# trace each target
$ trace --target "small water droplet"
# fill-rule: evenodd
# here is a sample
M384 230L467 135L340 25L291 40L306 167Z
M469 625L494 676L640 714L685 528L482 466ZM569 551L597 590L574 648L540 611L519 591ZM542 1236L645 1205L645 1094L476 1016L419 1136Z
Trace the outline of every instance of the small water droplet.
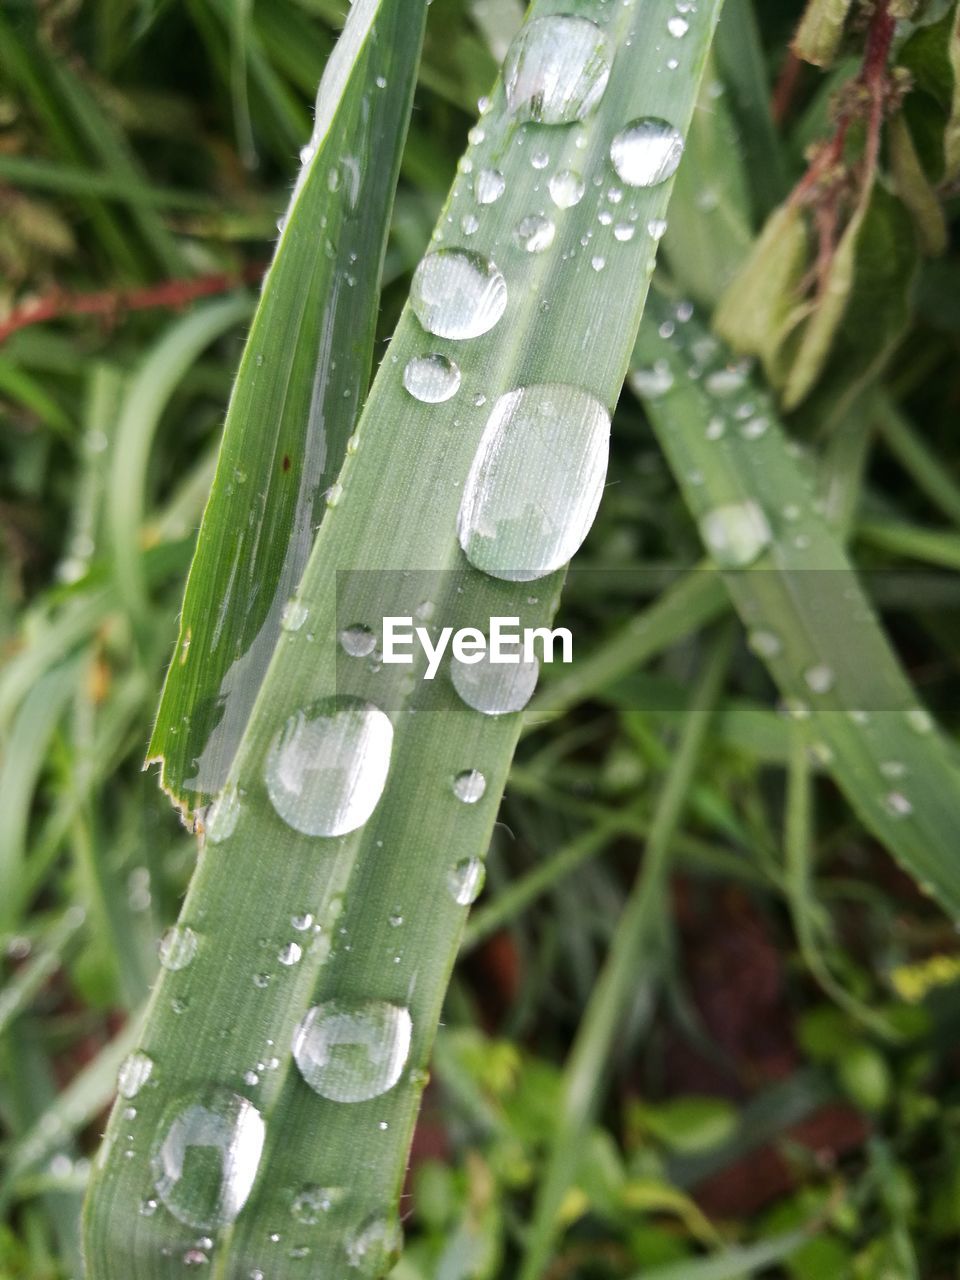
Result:
M240 793L235 785L227 784L212 803L204 821L204 833L208 843L219 844L227 840L234 832L238 824L242 807Z
M246 1099L219 1086L207 1086L180 1096L166 1111L161 1126L161 1135L150 1159L159 1199L180 1223L199 1229L225 1226L235 1220L249 1197L257 1172L265 1135L265 1126L259 1111Z
M166 970L177 971L187 968L195 957L198 946L198 938L193 929L186 925L175 925L168 929L162 937L159 948L159 962Z
M635 393L642 399L655 399L665 394L672 389L674 382L673 374L666 360L661 359L656 361L653 366L633 370L630 375L630 384Z
M751 418L740 427L740 434L744 439L753 440L762 437L767 431L770 424L768 418L762 415L758 415Z
M666 219L650 219L647 224L648 234L656 241L661 240L668 228L668 224Z
M540 171L544 169L549 165L550 159L549 155L546 151L538 150L531 154L530 161L532 167L536 170Z
M907 710L905 716L908 726L915 732L921 735L931 734L935 726L933 718L924 708L915 707Z
M680 39L686 34L689 29L689 23L683 18L679 16L674 16L667 20L667 28L670 35L676 39Z
M665 120L653 117L647 117L633 122L615 136L611 144L610 157L617 174L627 185L635 187L651 187L664 182L675 173L683 154L684 142L682 134Z
M530 215L523 218L517 225L514 232L514 238L519 247L531 253L542 252L552 245L555 235L555 225L550 219L537 215Z
M422 402L431 404L445 402L454 396L459 389L461 381L460 369L452 360L440 354L433 353L411 358L404 369L403 384L406 390L416 399Z
M591 260L591 265L594 271L599 272L603 270L606 264L606 259L601 255L595 255Z
M460 225L463 234L469 236L475 234L479 227L479 219L472 213L465 213L461 219Z
M278 960L282 965L290 967L294 966L301 960L303 952L301 946L294 942L289 942L282 948L278 954Z
M502 274L493 262L470 250L449 248L429 253L417 267L411 286L411 306L425 330L437 336L457 340L475 338L491 330L503 315L507 302L507 286Z
M716 441L720 439L725 435L726 427L724 420L718 416L715 416L710 419L705 430L706 439L710 441Z
M614 229L614 236L617 241L621 243L626 243L632 240L635 234L636 228L634 224L629 222L617 223Z
M489 205L494 203L503 195L506 184L503 174L499 170L488 168L478 171L474 181L474 195L479 205Z
M584 196L585 186L582 176L566 168L554 174L550 179L548 185L549 193L554 203L558 208L565 209L576 206Z
M743 502L724 505L707 512L699 521L701 536L719 566L728 569L745 568L754 562L772 542L772 533L764 512L752 499Z
M514 664L493 663L485 652L479 662L468 663L452 659L450 668L451 680L458 694L466 705L486 715L497 716L520 711L527 705L535 689L539 674L539 661L535 658L530 662L521 661Z
M824 664L818 664L804 671L804 681L811 691L818 694L827 694L833 687L836 678L831 668Z
M291 925L297 932L304 932L312 928L314 921L314 916L308 912L291 916Z
M398 1255L401 1247L401 1235L399 1226L393 1221L389 1221L375 1216L367 1221L346 1239L345 1250L348 1266L359 1270L362 1276L369 1280L385 1275Z
M891 817L902 818L910 816L913 812L913 803L900 791L891 791L884 797L884 805Z
M309 609L303 602L297 599L292 599L284 605L281 616L281 629L290 632L296 632L303 626L309 615Z
M298 1025L293 1040L293 1055L301 1074L308 1085L321 1096L337 1102L358 1102L379 1096L393 1087L399 1079L409 1055L413 1024L407 1008L377 1000L358 1003L332 1000L311 1008Z
M707 377L704 384L707 391L713 395L720 396L730 395L742 389L746 381L747 375L746 371L742 366L734 365L711 372Z
M486 874L484 863L477 857L461 859L451 870L448 876L448 884L452 897L457 904L463 906L471 905L478 897L482 890Z
M598 509L606 476L610 423L609 412L594 396L576 386L536 385L509 392L496 401L486 425L465 484L458 517L458 538L468 560L477 568L504 580L524 581L542 577L566 563L583 542Z
M357 624L341 630L338 637L342 648L348 656L358 658L367 657L375 651L377 641L375 633L365 625Z
M553 15L533 19L523 26L509 48L504 65L504 82L508 107L516 119L550 125L566 124L584 119L598 104L607 86L612 60L610 41L601 28L588 19L574 16Z
M763 629L751 631L748 637L748 645L753 652L764 659L771 659L779 655L782 650L782 643L779 636L775 632Z
M457 799L467 804L473 804L478 802L484 794L486 789L486 779L482 773L474 769L462 771L453 779L453 792Z
M892 780L900 779L906 775L907 771L906 765L900 761L885 761L880 763L880 772L886 777Z
M264 776L269 796L278 815L293 829L312 836L340 836L363 826L378 804L387 780L394 730L388 717L376 706L352 697L337 696L319 701L306 711L294 712L274 738L267 753Z
M155 1065L153 1059L143 1052L137 1051L130 1054L124 1061L119 1070L117 1080L117 1090L122 1097L129 1100L135 1098L152 1074Z
M307 1185L295 1197L291 1206L292 1217L303 1225L315 1225L322 1217L346 1198L346 1190L341 1187L327 1187Z

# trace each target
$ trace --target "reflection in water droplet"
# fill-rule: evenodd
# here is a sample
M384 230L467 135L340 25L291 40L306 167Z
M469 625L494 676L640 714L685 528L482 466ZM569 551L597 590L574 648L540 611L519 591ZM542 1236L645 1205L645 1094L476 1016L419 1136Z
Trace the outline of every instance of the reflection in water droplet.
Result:
M623 181L632 187L651 187L664 182L677 171L684 149L684 139L680 132L666 121L653 117L647 117L633 122L615 136L611 144L610 155L614 168Z
M502 195L505 189L505 180L502 173L495 169L483 169L478 172L474 181L474 194L478 204L487 205L495 203Z
M359 1003L331 1000L310 1009L298 1025L293 1038L293 1055L301 1074L308 1085L321 1096L336 1102L357 1102L379 1096L393 1087L400 1077L409 1055L413 1023L407 1009L387 1002L373 1000Z
M185 925L175 925L168 929L162 937L159 948L159 959L162 966L169 971L178 971L187 967L193 961L198 945L198 938L193 929Z
M533 253L544 251L553 243L555 235L555 225L550 219L537 215L530 215L523 218L517 225L514 232L514 237L519 247Z
M585 183L580 175L570 170L561 170L551 177L548 184L548 189L553 202L558 208L565 209L576 206L583 197L585 190Z
M151 1076L154 1066L154 1060L143 1052L137 1051L130 1054L123 1062L119 1070L117 1080L117 1090L122 1097L129 1100L135 1098Z
M723 568L745 568L754 562L771 543L772 533L763 510L752 499L743 502L721 506L706 513L699 521L699 528L704 542L719 566Z
M530 662L521 661L514 664L493 663L486 652L477 663L465 663L452 658L450 671L452 683L463 702L468 706L487 715L496 716L520 711L526 706L533 694L539 675L539 661L535 658Z
M566 124L585 118L603 96L610 74L612 51L608 37L594 22L582 17L555 15L532 19L523 26L511 45L504 64L504 82L509 110L517 119L545 124Z
M594 520L601 499L607 467L610 421L606 408L591 394L575 386L535 385L510 392L496 401L483 433L464 488L458 519L458 537L469 562L498 579L523 581L542 577L566 563L580 546Z
M486 871L484 864L479 858L467 858L458 862L451 870L448 876L448 884L452 897L457 904L463 906L471 905L477 898L481 892L485 881Z
M391 721L379 708L355 698L338 696L322 700L306 711L295 712L274 738L267 753L264 778L271 801L278 815L294 829L310 836L339 836L360 828L372 814L382 794L389 767L393 736Z
M221 1087L206 1086L180 1097L165 1113L159 1138L152 1155L151 1161L158 1197L178 1221L193 1228L215 1228L234 1222L247 1200L257 1173L266 1130L259 1112L248 1100Z
M235 785L227 784L213 802L204 821L204 831L207 843L218 844L224 842L233 834L237 826L242 808L240 795Z
M418 264L411 286L411 306L425 330L439 337L457 340L464 340L480 336L494 327L503 315L507 302L507 287L504 277L494 263L477 253L468 250L449 248L430 253Z
M348 656L359 658L369 656L376 647L376 635L370 628L364 625L359 624L341 630L338 637L342 648Z
M440 403L449 400L459 390L461 379L460 368L452 361L443 355L433 353L411 358L403 371L403 386L415 399L427 403Z
M485 793L486 787L486 780L483 774L474 769L461 772L455 777L453 783L453 790L455 797L464 803L471 804L477 803Z

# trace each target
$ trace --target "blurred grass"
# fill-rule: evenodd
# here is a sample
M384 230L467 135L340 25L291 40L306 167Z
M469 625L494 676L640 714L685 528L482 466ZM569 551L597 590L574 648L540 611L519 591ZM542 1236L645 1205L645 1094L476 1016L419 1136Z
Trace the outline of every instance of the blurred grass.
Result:
M9 334L0 348L0 645L0 789L4 975L0 995L0 1113L3 1165L0 1277L58 1280L78 1274L76 1217L113 1080L154 969L156 938L177 912L194 849L141 764L249 305L240 292L224 304L223 324L171 383L134 489L115 492L121 403L171 330L197 312L125 305L131 290L218 273L237 279L267 261L321 70L344 6L323 0L256 3L238 32L235 7L199 0L180 6L118 0L42 6L11 0L0 19L0 308L59 296L63 317ZM662 909L673 917L672 996L645 1019L623 1018L614 1062L563 1206L554 1275L602 1277L691 1268L703 1250L687 1206L663 1189L689 1193L725 1239L748 1252L812 1222L817 1236L762 1273L806 1280L952 1277L960 1228L960 1105L953 1064L960 1009L954 924L918 894L844 804L817 760L808 784L816 818L808 862L816 937L838 981L898 1029L892 1046L823 994L794 926L797 871L786 861L782 823L792 744L767 675L739 642L705 736L701 766L671 850L674 869ZM626 396L615 421L611 484L583 560L606 571L573 573L563 619L577 637L578 664L544 681L521 744L464 958L455 975L414 1156L404 1278L512 1275L519 1263L565 1083L560 1073L642 860L672 758L678 716L714 642L708 624L727 611L722 586L699 565L698 534L636 403ZM854 538L849 547L903 666L952 745L957 744L960 631L952 579L958 518L956 193L945 190L952 248L923 269L910 324L877 387L857 449L844 457L812 413L786 422L810 463L838 477ZM379 334L389 334L495 63L469 3L435 4L388 250ZM820 75L806 69L776 122L767 108L800 7L728 2L715 67L746 169L750 232L803 171L803 148L828 127ZM914 125L930 166L942 119L936 81L915 58ZM640 1115L704 1095L733 1105L732 1132L690 1114ZM67 298L111 290L117 304L107 315L70 317ZM142 577L139 618L117 575L132 555ZM676 229L696 224L687 205L670 215Z

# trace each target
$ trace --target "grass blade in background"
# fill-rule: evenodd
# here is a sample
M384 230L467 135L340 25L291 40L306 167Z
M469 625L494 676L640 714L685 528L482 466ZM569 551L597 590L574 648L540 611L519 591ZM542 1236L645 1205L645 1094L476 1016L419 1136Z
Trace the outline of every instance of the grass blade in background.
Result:
M325 507L325 493L336 478L369 383L382 264L422 34L418 4L411 9L401 37L389 42L377 27L391 4L362 4L331 60L318 95L314 133L301 155L302 166L231 397L217 472L188 582L177 643L150 748L150 757L162 763L162 784L187 814L203 807L222 786L280 632L283 610L297 587Z
M208 829L207 841L148 1013L140 1048L153 1065L127 1119L128 1099L115 1109L87 1204L87 1260L99 1280L179 1276L187 1254L214 1276L381 1276L395 1248L397 1198L444 993L470 900L474 896L520 725L519 714L486 715L459 698L445 675L433 687L372 661L365 628L400 610L445 626L516 614L528 626L547 624L556 605L562 564L590 523L606 457L605 421L621 390L652 270L656 240L720 6L704 2L680 20L671 0L638 0L613 6L540 0L508 57L508 73L478 125L414 288L417 313L405 311L371 393L274 660ZM534 417L509 477L519 486L496 577L470 567L458 544L458 512L486 425L520 408ZM337 798L284 786L312 760L330 731L359 736L334 748L351 771L346 816ZM581 518L558 545L538 506L546 498ZM355 571L338 601L337 569ZM481 534L467 547L482 560Z
M638 341L632 381L716 564L723 569L732 599L750 635L751 646L767 664L791 712L803 722L810 743L865 824L927 892L955 917L960 909L960 868L953 853L960 816L960 779L931 720L902 671L838 538L819 512L813 486L784 437L769 395L737 364L725 364L722 352L683 305L675 309L657 298Z

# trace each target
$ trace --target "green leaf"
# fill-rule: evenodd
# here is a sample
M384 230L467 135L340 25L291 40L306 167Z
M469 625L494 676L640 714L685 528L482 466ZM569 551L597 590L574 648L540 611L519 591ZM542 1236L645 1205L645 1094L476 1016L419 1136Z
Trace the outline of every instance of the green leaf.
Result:
M901 112L892 118L888 126L889 151L892 177L895 192L911 213L919 236L922 249L928 255L935 256L944 252L947 246L947 229L943 210L931 183L923 169L907 124Z
M672 1150L681 1153L699 1152L720 1145L730 1137L736 1126L736 1110L731 1104L721 1099L693 1096L680 1098L655 1106L646 1105L638 1107L638 1119L644 1129Z
M385 612L418 616L435 627L517 615L524 626L547 625L555 610L562 562L586 531L606 458L601 429L619 394L645 300L656 247L648 224L666 215L672 170L690 119L720 4L700 2L681 43L660 36L675 11L672 0L636 0L611 7L538 0L518 38L508 82L497 87L460 169L413 291L419 314L436 332L429 336L411 307L401 316L335 486L291 615L216 808L181 917L182 932L170 937L139 1048L158 1064L137 1098L132 1144L124 1104L114 1109L86 1208L86 1258L98 1280L181 1277L184 1249L206 1234L212 1276L302 1274L302 1265L270 1242L310 1249L308 1266L329 1280L382 1275L394 1250L397 1200L446 985L520 729L519 714L483 715L457 695L446 671L430 685L415 671L365 660L364 625L378 630ZM458 539L458 513L484 429L519 404L537 428L517 435L520 520L509 524L501 571L533 574L529 582L496 577L468 565ZM340 828L340 804L296 812L298 775L322 755L297 753L301 727L326 733L332 724L350 734L374 729L375 752L342 750L333 756L358 772L346 806L353 827ZM544 547L539 504L559 492L583 509L572 540L553 556ZM327 1078L319 1028L355 1041L335 1084ZM410 0L380 6L379 36L388 48L409 28ZM307 1187L333 1189L315 1223L290 1217ZM343 38L358 30L375 6L355 2ZM446 403L432 400L458 380L446 360L458 365L460 391ZM367 771L390 753L387 777ZM468 548L482 560L483 533ZM353 796L369 805L357 822Z
M162 767L162 784L186 814L203 809L223 784L280 633L283 611L299 583L325 507L326 492L336 479L367 391L374 345L381 270L421 36L415 15L393 46L376 26L382 5L366 5L367 22L355 22L331 59L318 94L314 131L302 155L302 167L253 323L230 402L217 471L188 580L179 633L149 751Z
M795 54L806 61L822 67L830 66L834 60L842 38L845 24L854 0L809 0L792 43Z
M948 54L953 80L949 115L944 137L945 180L954 180L960 173L960 8L954 15L949 37Z
M635 353L639 370L661 361L672 376L672 387L658 396L649 393L647 379L634 379L658 438L708 546L724 572L730 595L759 652L814 750L864 822L915 879L954 916L960 908L960 870L949 852L960 817L960 779L943 741L903 673L839 540L817 511L811 485L791 455L769 396L742 372L724 366L722 354L698 362L694 353L705 335L697 322L677 323L672 339L660 338L653 322L644 326ZM659 298L650 305L654 322L672 314ZM736 409L751 404L750 418L737 418Z

